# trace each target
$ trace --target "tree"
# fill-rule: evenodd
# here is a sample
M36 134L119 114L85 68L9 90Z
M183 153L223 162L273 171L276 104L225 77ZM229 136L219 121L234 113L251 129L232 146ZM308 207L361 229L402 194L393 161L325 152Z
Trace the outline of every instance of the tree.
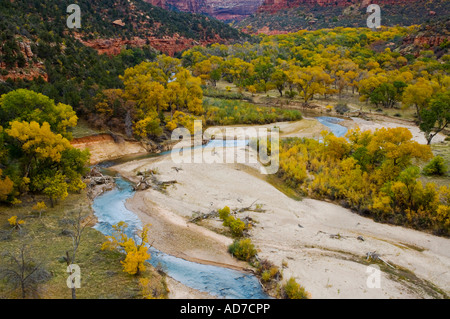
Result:
M238 259L246 261L250 261L255 256L257 252L250 238L244 238L246 239L236 240L228 247L229 252Z
M203 92L201 88L201 80L198 78L193 76L188 69L183 69L175 75L176 80L175 81L179 83L181 91L181 95L179 100L180 104L177 109L181 109L183 108L194 114L199 115L203 113L203 100Z
M33 120L31 123L25 122L13 121L11 124L11 128L5 130L8 135L18 141L28 158L27 165L28 167L31 161L39 159L49 159L57 162L61 160L62 152L71 147L70 142L60 134L56 134L52 132L49 123L45 122L41 125Z
M284 71L280 69L276 69L272 74L271 77L271 81L275 86L279 93L281 98L283 95L283 91L287 81L287 77L285 72Z
M210 60L205 60L196 64L193 71L193 75L199 77L202 81L202 83L204 83L211 78L212 66L212 64Z
M446 91L448 92L438 94L431 99L430 105L428 108L424 108L420 110L420 117L421 121L419 125L420 129L424 132L427 140L427 144L430 145L432 140L437 134L445 129L449 125L450 121L450 91Z
M167 81L172 78L172 76L179 72L182 68L181 67L181 62L179 59L173 58L169 56L163 55L159 55L156 60L156 64L157 66L162 72L165 76L167 80Z
M404 82L396 81L392 83L383 83L372 91L369 96L370 102L376 104L376 105L380 104L386 108L393 108L396 104L401 98L403 92L403 88L407 86Z
M315 94L325 94L327 91L327 86L334 81L321 67L307 67L303 68L297 68L288 73L293 82L297 87L300 96L302 96L304 100L304 104L307 105L309 100L313 98Z
M48 170L43 172L34 178L31 183L33 189L38 190L49 197L51 203L51 207L54 207L55 203L59 200L64 200L68 195L68 185L66 181L66 176L59 172L53 172Z
M7 176L3 178L1 178L2 174L2 170L0 168L0 202L2 201L6 201L8 197L12 192L14 188L14 184L12 180Z
M125 222L120 222L113 226L113 233L111 236L107 236L108 241L105 242L102 246L102 250L111 249L122 249L126 255L125 259L121 263L123 266L123 271L132 275L136 275L137 276L146 269L145 262L151 258L147 246L149 243L148 233L150 225L145 225L142 230L138 231L133 238L129 238L126 233L126 230L128 226Z
M144 138L150 136L154 136L159 137L162 133L162 129L160 126L160 119L156 116L159 116L155 113L152 113L143 119L136 122L134 126L133 132L137 135Z
M432 158L432 153L429 147L430 146L422 145L413 140L412 139L412 133L406 128L399 127L395 128L383 128L376 130L376 131L367 146L368 154L372 157L371 161L380 163L386 160L392 161L393 165L401 169L405 168L411 164L412 159L422 160L425 161Z
M435 156L423 169L423 174L428 176L435 175L442 176L446 174L447 170L447 166L446 166L444 158L440 156Z
M15 229L16 229L20 230L23 224L24 226L25 222L25 221L20 219L19 220L17 216L13 216L8 219L8 223Z
M422 110L428 107L431 98L434 92L433 85L428 81L423 78L419 78L416 84L411 84L407 86L403 94L403 103L405 107L414 106L416 110L416 113L420 123L422 120L421 118L422 114Z
M22 299L24 299L32 292L37 292L39 284L47 280L51 277L50 273L46 271L42 264L37 262L34 258L31 257L29 253L30 249L26 245L22 245L16 253L7 251L2 254L2 262L0 265L0 278L5 279L8 284L12 285L12 289L20 289Z
M69 251L66 251L66 262L68 267L71 265L76 263L76 254L81 242L83 232L92 220L94 218L84 215L81 208L76 211L77 212L72 212L70 216L62 220L63 224L67 225L70 229L66 231L72 238L72 250L70 254ZM76 287L71 288L72 294L72 299L76 299Z
M30 123L24 122L12 121L10 129L4 130L12 140L12 144L18 145L16 160L21 164L22 182L31 186L31 190L41 192L48 195L53 205L56 200L66 198L68 189L75 191L86 187L81 178L86 169L85 166L89 158L89 152L76 149L71 146L69 141L60 134L56 134L51 131L49 123L45 122L41 125L34 121Z
M233 58L224 62L223 67L225 75L230 81L235 83L239 87L244 87L249 81L253 77L255 70L255 66L251 63L246 62L239 58Z
M38 212L39 214L39 218L41 218L42 214L47 208L46 204L44 204L46 203L42 201L37 203L32 207L32 210Z
M66 137L70 137L67 128L76 126L78 119L74 110L68 105L60 103L56 104L53 100L42 94L32 91L24 89L19 89L0 96L0 125L8 127L10 122L19 121L36 122L42 125L47 122L53 132L61 134Z

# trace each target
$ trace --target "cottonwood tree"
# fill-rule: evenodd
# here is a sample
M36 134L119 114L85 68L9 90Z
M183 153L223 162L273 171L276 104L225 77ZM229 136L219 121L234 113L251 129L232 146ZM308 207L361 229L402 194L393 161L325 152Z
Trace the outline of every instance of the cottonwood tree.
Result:
M449 125L450 121L450 91L445 92L447 93L438 94L432 99L430 103L430 107L421 110L421 122L419 125L420 129L425 133L426 140L428 145L430 145L432 140L437 134L445 129Z
M148 252L149 236L148 238L149 225L145 225L142 230L138 231L134 234L134 238L130 238L126 233L128 225L122 221L117 224L112 226L113 228L113 233L111 236L107 236L108 240L102 246L102 250L108 250L119 249L124 251L126 255L125 259L121 263L123 266L123 271L129 274L139 276L146 269L145 262L151 258L150 254Z
M403 92L403 103L404 107L414 106L416 111L416 115L421 123L421 118L422 110L428 107L431 97L435 93L436 89L432 82L427 80L423 78L419 78L417 83L409 85Z
M65 137L70 137L71 135L67 130L67 128L76 126L78 118L72 107L68 105L60 103L56 104L52 99L42 94L30 90L22 89L18 89L5 94L0 97L0 124L7 128L12 121L25 121L29 122L34 121L42 125L47 122L53 132L62 134Z

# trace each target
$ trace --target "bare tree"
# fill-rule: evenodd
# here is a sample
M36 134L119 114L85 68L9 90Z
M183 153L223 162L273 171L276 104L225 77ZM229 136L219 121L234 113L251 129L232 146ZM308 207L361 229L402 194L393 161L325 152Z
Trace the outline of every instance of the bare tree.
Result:
M49 272L45 270L42 264L37 262L30 256L29 252L30 248L25 244L20 247L18 251L14 253L8 251L3 253L0 267L0 278L6 280L6 282L12 285L14 289L20 289L22 298L24 299L32 292L37 293L38 287L39 284L48 280L51 276Z
M71 214L72 216L63 220L64 224L69 226L70 229L64 230L65 234L72 237L72 251L66 251L66 262L68 267L71 265L76 263L76 254L78 249L81 242L83 232L90 223L92 221L93 217L83 213L81 208ZM72 286L72 299L76 299L76 288Z

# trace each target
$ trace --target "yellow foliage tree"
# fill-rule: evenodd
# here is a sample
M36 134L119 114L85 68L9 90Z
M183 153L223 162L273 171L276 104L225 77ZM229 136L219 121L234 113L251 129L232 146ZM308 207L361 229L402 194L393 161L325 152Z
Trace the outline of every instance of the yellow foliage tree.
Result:
M125 259L121 263L123 266L123 271L132 275L138 275L146 270L145 262L151 258L147 246L149 242L148 233L150 225L145 225L142 230L138 231L135 238L129 238L126 234L126 230L128 226L125 222L122 221L117 224L112 226L113 228L113 235L107 237L108 240L102 246L102 250L120 249L124 251L126 255Z
M8 223L14 228L18 229L22 227L21 226L25 224L25 221L20 219L19 220L17 216L13 216L8 219Z
M1 178L2 174L2 170L0 168L0 201L5 201L7 198L9 194L11 194L14 188L14 184L12 180L7 176L4 178L3 179Z
M60 161L62 152L67 149L71 148L70 142L60 134L56 134L51 131L50 126L47 122L43 122L42 126L38 123L33 121L30 123L26 122L12 121L10 129L6 129L5 132L10 136L16 139L20 143L23 150L33 158L35 157L43 159L47 158L58 163Z
M327 89L330 84L334 81L329 74L325 72L323 68L318 66L312 67L306 67L302 68L298 67L292 69L288 72L288 76L292 81L297 88L300 96L302 96L305 104L308 104L309 100L313 98L315 94L323 94L327 93Z

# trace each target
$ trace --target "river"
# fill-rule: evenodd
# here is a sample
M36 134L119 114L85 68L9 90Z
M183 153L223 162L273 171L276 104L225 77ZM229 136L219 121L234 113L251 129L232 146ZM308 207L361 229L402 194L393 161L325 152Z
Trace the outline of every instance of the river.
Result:
M219 298L254 299L264 299L269 297L263 290L258 280L254 275L222 267L201 264L189 261L166 254L153 248L148 249L152 257L149 261L154 267L161 267L165 271L167 275L187 286L210 294ZM135 194L130 183L119 177L116 181L117 187L113 190L96 197L93 204L94 213L98 219L98 223L94 228L106 235L111 235L113 225L121 221L128 223L127 235L131 237L134 231L142 227L141 222L137 216L125 207L126 200Z
M347 133L348 129L345 127L339 124L339 123L343 121L343 119L335 117L323 116L322 116L314 118L322 124L328 127L331 131L336 137L341 137L345 135Z

